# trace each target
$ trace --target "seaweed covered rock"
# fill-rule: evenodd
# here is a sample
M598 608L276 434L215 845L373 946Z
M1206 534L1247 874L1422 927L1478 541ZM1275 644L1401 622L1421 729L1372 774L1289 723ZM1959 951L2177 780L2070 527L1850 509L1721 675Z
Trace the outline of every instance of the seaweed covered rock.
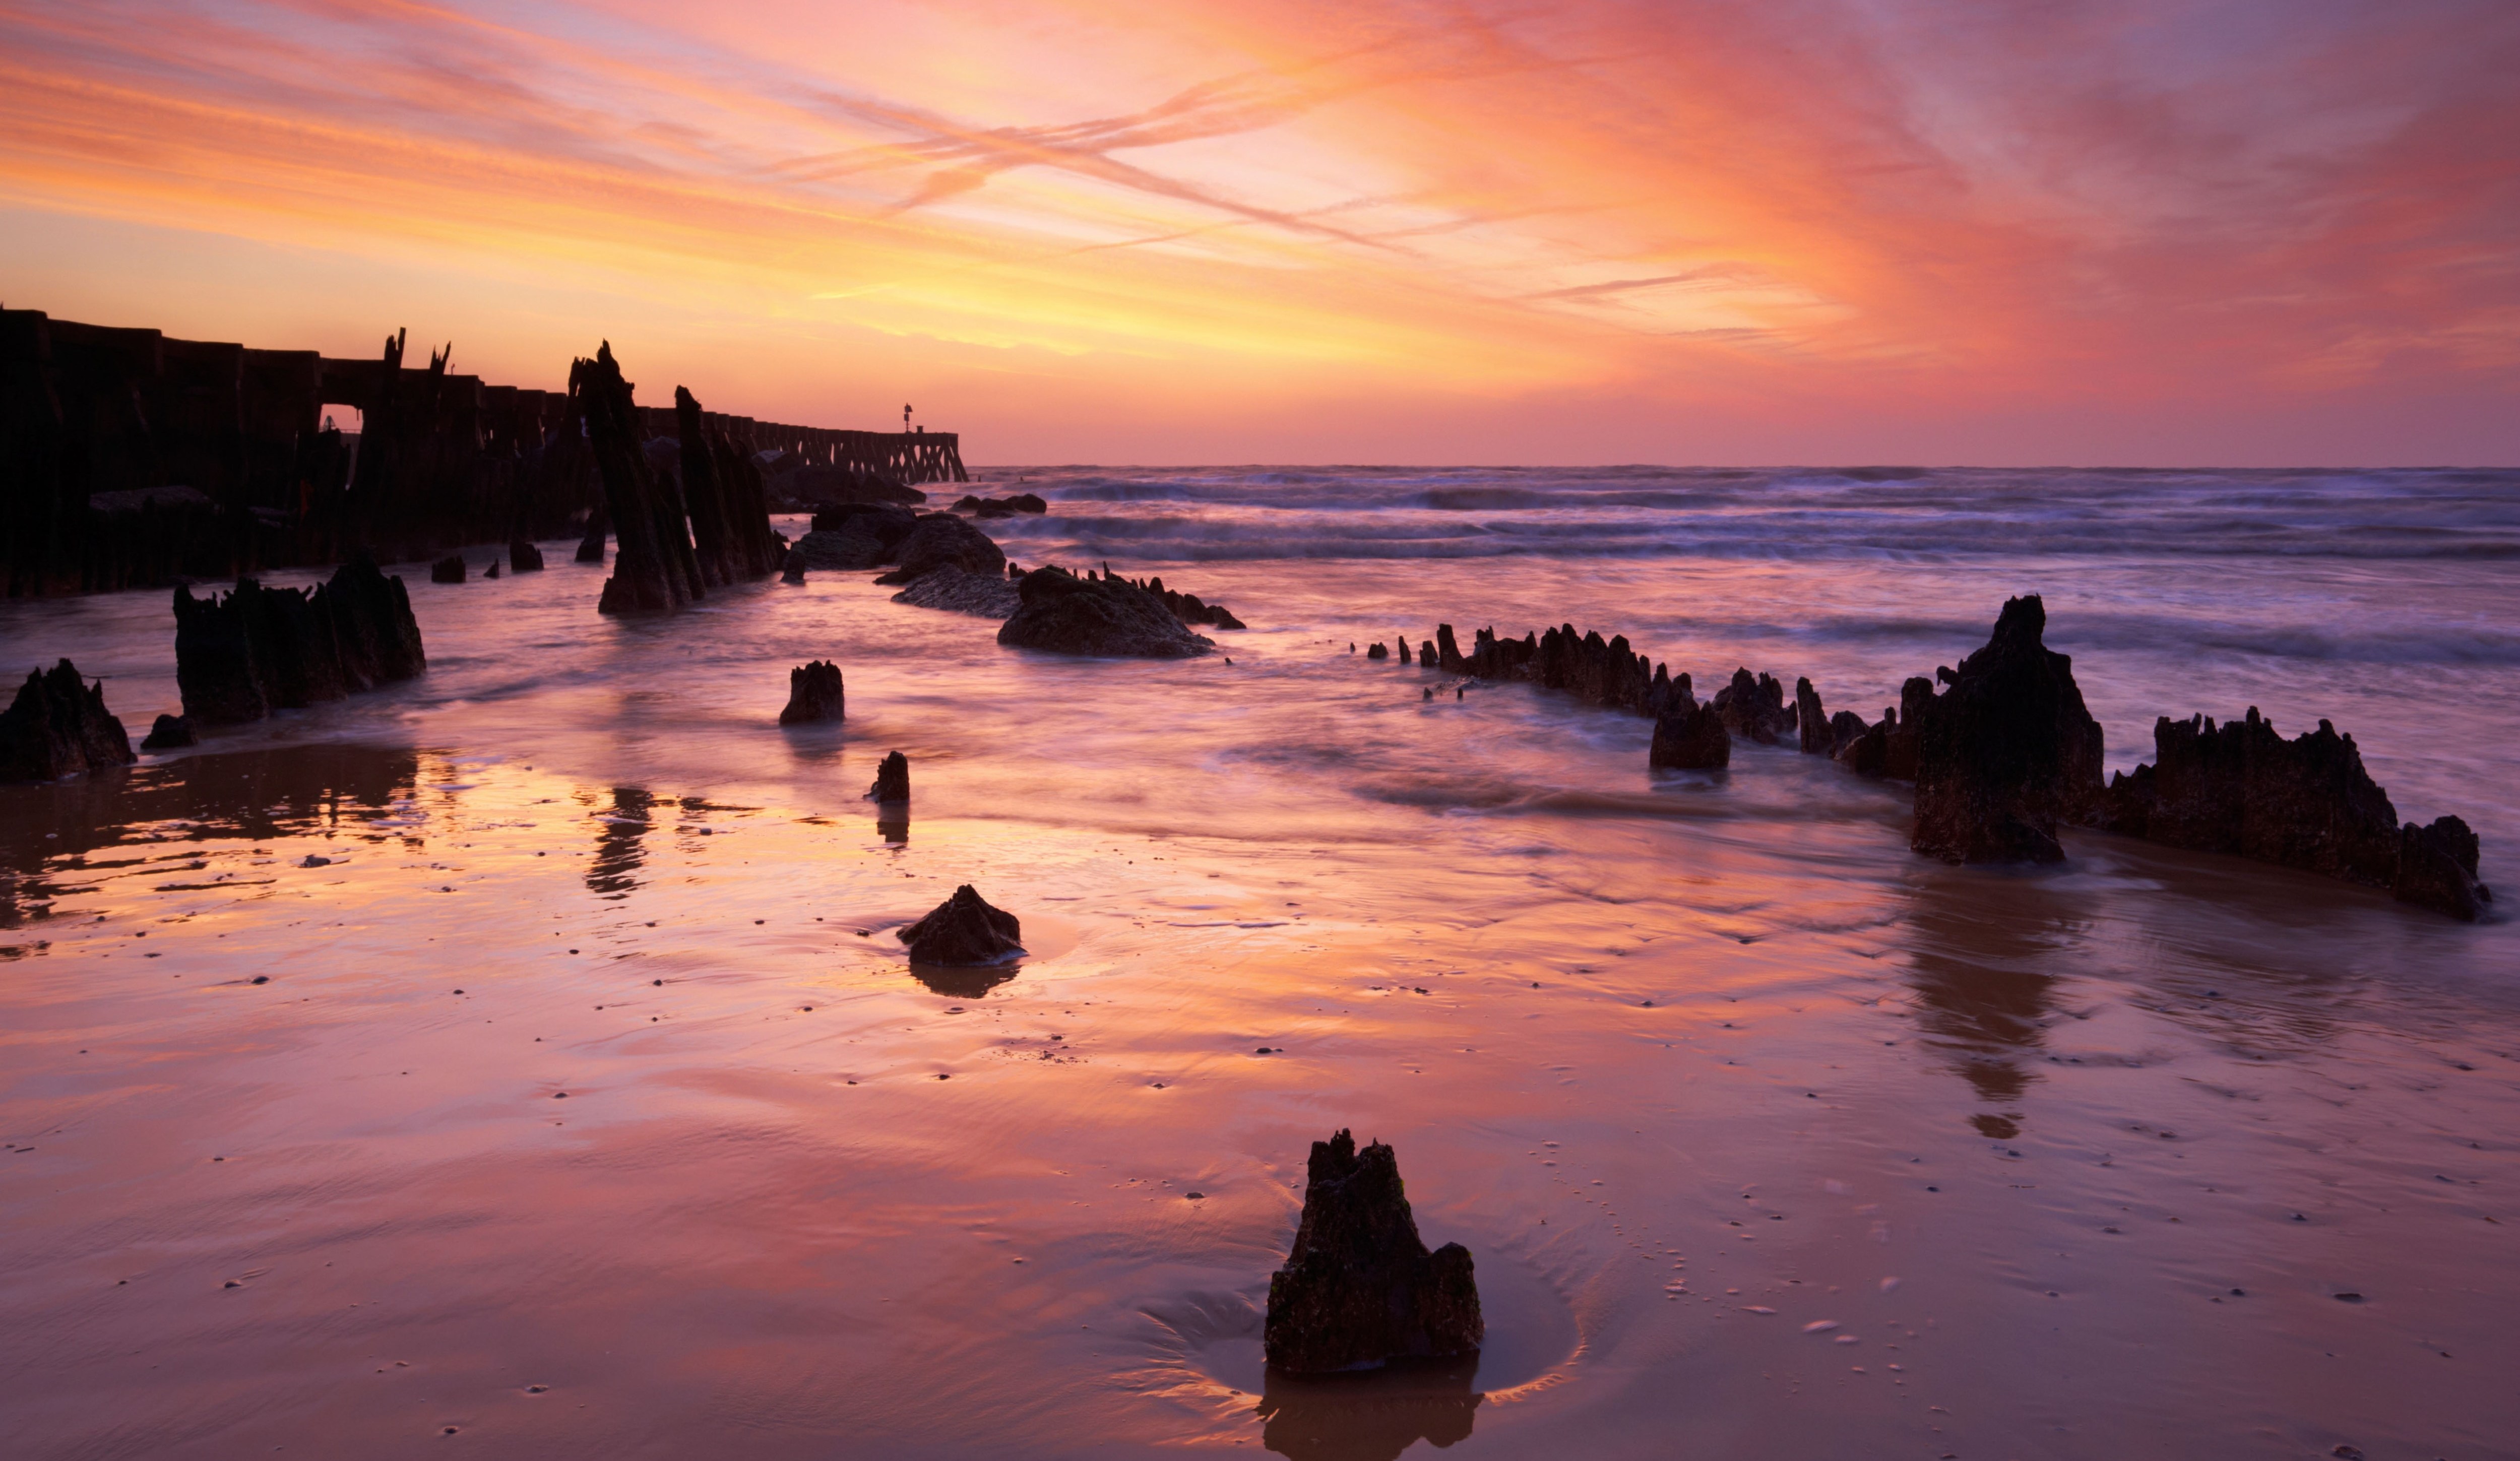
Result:
M1730 732L1764 745L1778 744L1786 730L1794 729L1795 717L1785 709L1783 686L1773 676L1763 673L1755 677L1745 668L1736 668L1730 684L1717 691L1711 703Z
M913 963L947 966L968 966L997 963L1022 952L1018 919L987 904L970 885L961 885L950 898L921 919L898 930L898 936L908 947Z
M2089 714L2071 673L2070 658L2044 647L2044 604L2036 595L2006 600L1988 643L1946 674L1949 691L1928 696L1910 719L1915 730L1915 852L1957 863L2062 861L2057 826L2085 820L2101 798L2102 729Z
M841 673L835 664L828 661L816 661L791 669L791 695L778 719L783 726L843 721L845 714L844 686Z
M878 579L881 584L906 584L939 568L954 566L976 574L999 575L1004 571L1005 554L995 542L969 522L949 512L922 515L898 545L898 569Z
M1012 615L1020 605L1019 586L1001 576L975 573L955 565L947 565L921 575L891 598L894 602L968 614L1002 621Z
M878 775L865 799L884 803L906 803L910 798L909 764L905 755L897 750L889 753L879 765Z
M1205 654L1215 646L1211 641L1189 630L1157 598L1119 579L1078 576L1054 566L1027 573L1019 584L1020 605L998 632L1000 644L1079 654L1174 659Z
M441 584L461 584L467 581L467 562L460 553L446 555L432 563L430 573L431 582Z
M137 760L123 726L107 709L101 681L91 686L66 657L50 671L32 671L6 711L0 711L0 782L48 780L127 765Z
M509 547L509 562L513 572L541 571L545 566L543 554L535 543L520 538L512 541Z
M1648 757L1648 767L1663 769L1701 770L1723 769L1729 765L1732 738L1719 712L1710 704L1698 704L1685 694L1675 697L1657 718Z
M1304 1208L1286 1263L1272 1275L1264 1333L1264 1354L1270 1368L1290 1374L1315 1374L1371 1366L1400 1357L1462 1355L1476 1351L1485 1338L1471 1254L1457 1243L1429 1253L1418 1231L1391 1147L1377 1141L1359 1151L1348 1129L1311 1147Z
M156 718L151 730L141 743L141 750L158 751L189 747L198 743L198 734L190 718L185 716L161 714Z
M2480 840L2462 819L2447 815L2425 827L2410 822L2402 826L2400 857L2392 892L2396 899L2439 911L2465 921L2475 921L2492 902L2492 892L2479 881Z

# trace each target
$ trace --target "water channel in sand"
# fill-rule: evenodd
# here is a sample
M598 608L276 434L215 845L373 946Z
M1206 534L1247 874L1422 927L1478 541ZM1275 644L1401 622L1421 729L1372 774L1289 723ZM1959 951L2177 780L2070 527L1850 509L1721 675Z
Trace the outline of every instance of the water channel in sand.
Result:
M432 660L423 681L233 731L121 775L0 792L0 1449L17 1456L1143 1455L1187 1448L1384 1458L1424 1441L1466 1455L2504 1456L2520 1451L2510 1298L2520 1291L2520 942L2509 919L2470 928L2315 877L2087 834L2051 871L1949 869L1907 854L1904 795L1787 750L1742 747L1724 775L1648 774L1647 725L1537 692L1368 664L1347 645L1482 624L1617 630L1704 686L1744 662L1868 712L1981 642L2004 594L2039 591L2121 769L2145 752L2152 715L2263 707L2288 732L2333 717L2411 819L2458 811L2484 833L2488 881L2518 887L2520 622L2500 555L1940 551L1319 557L1249 550L1268 514L1144 476L1033 473L1055 509L1008 541L1023 561L1095 555L1224 601L1254 626L1198 662L1118 664L1000 649L989 622L895 605L862 574L735 590L670 621L601 621L588 567L444 587L404 566ZM1476 1364L1289 1388L1260 1369L1259 1306L1294 1224L1307 1143L1341 1126L1395 1143L1423 1233L1474 1251L1492 1340ZM166 599L157 592L0 607L0 667L72 654L135 731L175 701ZM1031 957L996 975L921 980L888 933L966 881L1022 918ZM780 731L787 668L832 656L849 680L845 728ZM888 749L910 754L916 800L906 838L858 798ZM1384 527L1459 510L1418 488Z

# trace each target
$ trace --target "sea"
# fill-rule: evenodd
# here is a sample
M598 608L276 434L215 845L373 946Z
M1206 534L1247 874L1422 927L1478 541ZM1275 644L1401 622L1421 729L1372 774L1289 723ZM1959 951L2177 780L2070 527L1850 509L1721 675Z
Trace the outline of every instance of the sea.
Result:
M401 563L430 663L422 679L233 729L117 773L0 791L0 1451L22 1456L1291 1456L2510 1457L2520 1427L2520 471L993 466L930 498L1037 492L1050 510L981 523L1018 564L1108 568L1226 604L1244 624L1191 660L1094 660L999 646L993 620L902 605L867 572L737 587L671 617L599 616L603 570L546 542L547 569L443 585ZM2501 903L2473 926L2296 871L2076 830L2049 868L1950 867L1908 851L1909 793L1785 747L1739 746L1723 773L1649 770L1650 724L1557 693L1368 657L1372 643L1566 626L1619 636L1706 693L1743 667L1876 719L1907 678L1959 662L2017 595L2037 594L2119 772L2149 759L2156 721L2262 713L2287 735L2332 722L2408 820L2465 818ZM1296 1380L1262 1362L1268 1285L1296 1228L1311 1144L1342 1129L1393 1145L1422 1239L1472 1250L1489 1338L1475 1357ZM134 735L179 705L167 591L0 603L0 669L75 661ZM1020 920L1025 957L981 971L912 968L896 932L965 884ZM843 724L781 729L790 669L825 658L845 675ZM863 799L891 750L912 764L907 819Z

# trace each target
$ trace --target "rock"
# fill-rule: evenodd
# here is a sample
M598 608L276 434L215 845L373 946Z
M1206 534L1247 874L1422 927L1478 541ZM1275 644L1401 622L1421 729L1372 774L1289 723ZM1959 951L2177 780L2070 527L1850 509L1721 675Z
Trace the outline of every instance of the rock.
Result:
M892 598L892 601L923 607L966 613L997 620L1010 618L1021 604L1020 587L1001 576L975 573L955 565L946 565L920 576Z
M910 798L909 766L906 755L894 750L880 763L878 775L865 798L881 803L906 803Z
M2409 822L2402 827L2400 856L2392 892L2396 899L2439 911L2464 921L2475 921L2492 902L2491 890L2479 882L2480 838L2460 818L2447 815L2425 827Z
M141 749L152 751L188 747L198 743L197 731L189 717L161 714L156 717L151 730L141 745Z
M2036 595L2006 600L1988 643L1948 674L1949 691L1926 699L1907 721L1915 728L1915 852L1956 863L2057 862L2064 856L2055 834L2059 825L2086 820L2101 800L2102 730L2087 710L2071 673L2069 658L2044 647L2044 605Z
M1491 627L1476 631L1472 652L1461 662L1461 672L1485 680L1529 682L1550 688L1565 690L1600 706L1650 716L1658 716L1670 698L1673 686L1666 667L1657 667L1645 656L1633 652L1623 635L1604 641L1597 631L1579 635L1569 624L1537 635L1528 635L1522 640L1499 639ZM1442 628L1438 628L1437 665L1444 664Z
M808 564L800 545L788 548L782 566L782 582L790 585L801 585L805 583Z
M1732 738L1720 714L1712 704L1700 705L1685 694L1674 698L1657 718L1648 757L1648 767L1689 770L1721 770L1729 765Z
M1375 660L1389 658L1389 652L1385 645L1378 641L1370 645L1366 652L1366 658Z
M995 542L965 519L948 512L922 516L898 546L899 568L877 579L880 584L907 584L941 567L954 566L975 573L994 575L1002 574L1006 556Z
M495 556L485 569L482 576L487 580L495 580L501 577L501 566Z
M1418 646L1419 667L1432 669L1438 667L1438 653L1436 645L1430 641L1421 641Z
M916 506L925 503L927 494L855 465L830 466L804 465L779 476L780 491L790 501L813 506L853 503Z
M1711 703L1730 732L1765 745L1778 744L1786 730L1794 728L1794 719L1785 711L1782 685L1765 672L1754 678L1746 668L1737 668L1728 686L1718 690Z
M810 568L831 571L856 571L881 566L889 557L891 553L882 542L873 536L844 531L816 530L805 533L790 550L788 566L798 573Z
M1460 651L1453 627L1448 623L1439 625L1436 638L1437 651L1437 667L1447 674L1463 674L1468 672L1468 664Z
M575 552L574 560L580 563L603 564L606 558L609 519L608 509L600 503L591 510L586 530Z
M1898 711L1896 707L1885 707L1883 720L1873 726L1864 727L1852 712L1839 712L1840 717L1857 719L1860 727L1854 734L1842 738L1832 758L1839 764L1866 776L1880 777L1887 775L1888 748L1890 738L1898 730Z
M1923 677L1912 677L1903 684L1901 705L1895 718L1885 717L1885 738L1882 775L1894 779L1913 780L1917 773L1917 730L1921 719L1934 697L1934 681Z
M1021 513L1040 514L1047 513L1047 502L1036 494L1028 492L1021 494L1017 494L1003 500L1009 507Z
M430 575L432 583L447 584L461 584L467 581L467 564L461 553L451 554L437 560L431 566Z
M817 661L791 669L791 696L779 718L782 726L843 721L845 713L843 678L835 663Z
M997 963L1022 952L1018 919L989 905L967 883L924 917L899 930L897 935L909 948L910 960L919 965L968 966Z
M0 713L0 781L38 781L96 772L132 763L137 759L121 722L107 711L101 681L91 686L66 657L50 671L32 671L6 711Z
M1829 752L1833 757L1841 754L1852 741L1864 735L1868 728L1860 715L1850 711L1839 711L1829 721Z
M537 545L524 539L516 539L511 542L509 549L509 561L512 572L541 571L545 566L544 558Z
M1230 630L1241 630L1247 627L1223 605L1203 602L1196 595L1177 592L1167 588L1158 576L1146 580L1129 582L1158 598L1170 611L1186 625L1202 625Z
M1079 654L1156 658L1190 657L1210 652L1214 642L1189 630L1155 596L1115 578L1079 577L1054 566L1029 572L1019 584L1020 605L998 632L1000 644Z
M1470 1253L1457 1243L1429 1253L1417 1229L1392 1148L1376 1141L1359 1152L1349 1131L1312 1146L1304 1209L1285 1265L1272 1275L1264 1333L1264 1356L1271 1369L1292 1374L1315 1374L1377 1365L1398 1357L1463 1355L1478 1350L1485 1335Z
M1798 678L1795 688L1795 723L1799 730L1800 748L1805 754L1833 755L1836 748L1835 729L1825 715L1821 697L1808 678Z

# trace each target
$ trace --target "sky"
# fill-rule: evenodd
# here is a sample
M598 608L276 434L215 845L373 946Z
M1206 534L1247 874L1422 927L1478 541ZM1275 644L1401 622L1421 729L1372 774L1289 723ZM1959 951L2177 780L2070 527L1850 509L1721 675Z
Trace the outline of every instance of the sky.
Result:
M711 409L806 424L882 428L909 403L975 465L1250 463L2383 465L2520 464L2520 7L2507 0L970 0L676 3L0 0L0 304L183 336L370 357L397 327L495 383L562 388L570 360L608 338L648 403L685 383Z

